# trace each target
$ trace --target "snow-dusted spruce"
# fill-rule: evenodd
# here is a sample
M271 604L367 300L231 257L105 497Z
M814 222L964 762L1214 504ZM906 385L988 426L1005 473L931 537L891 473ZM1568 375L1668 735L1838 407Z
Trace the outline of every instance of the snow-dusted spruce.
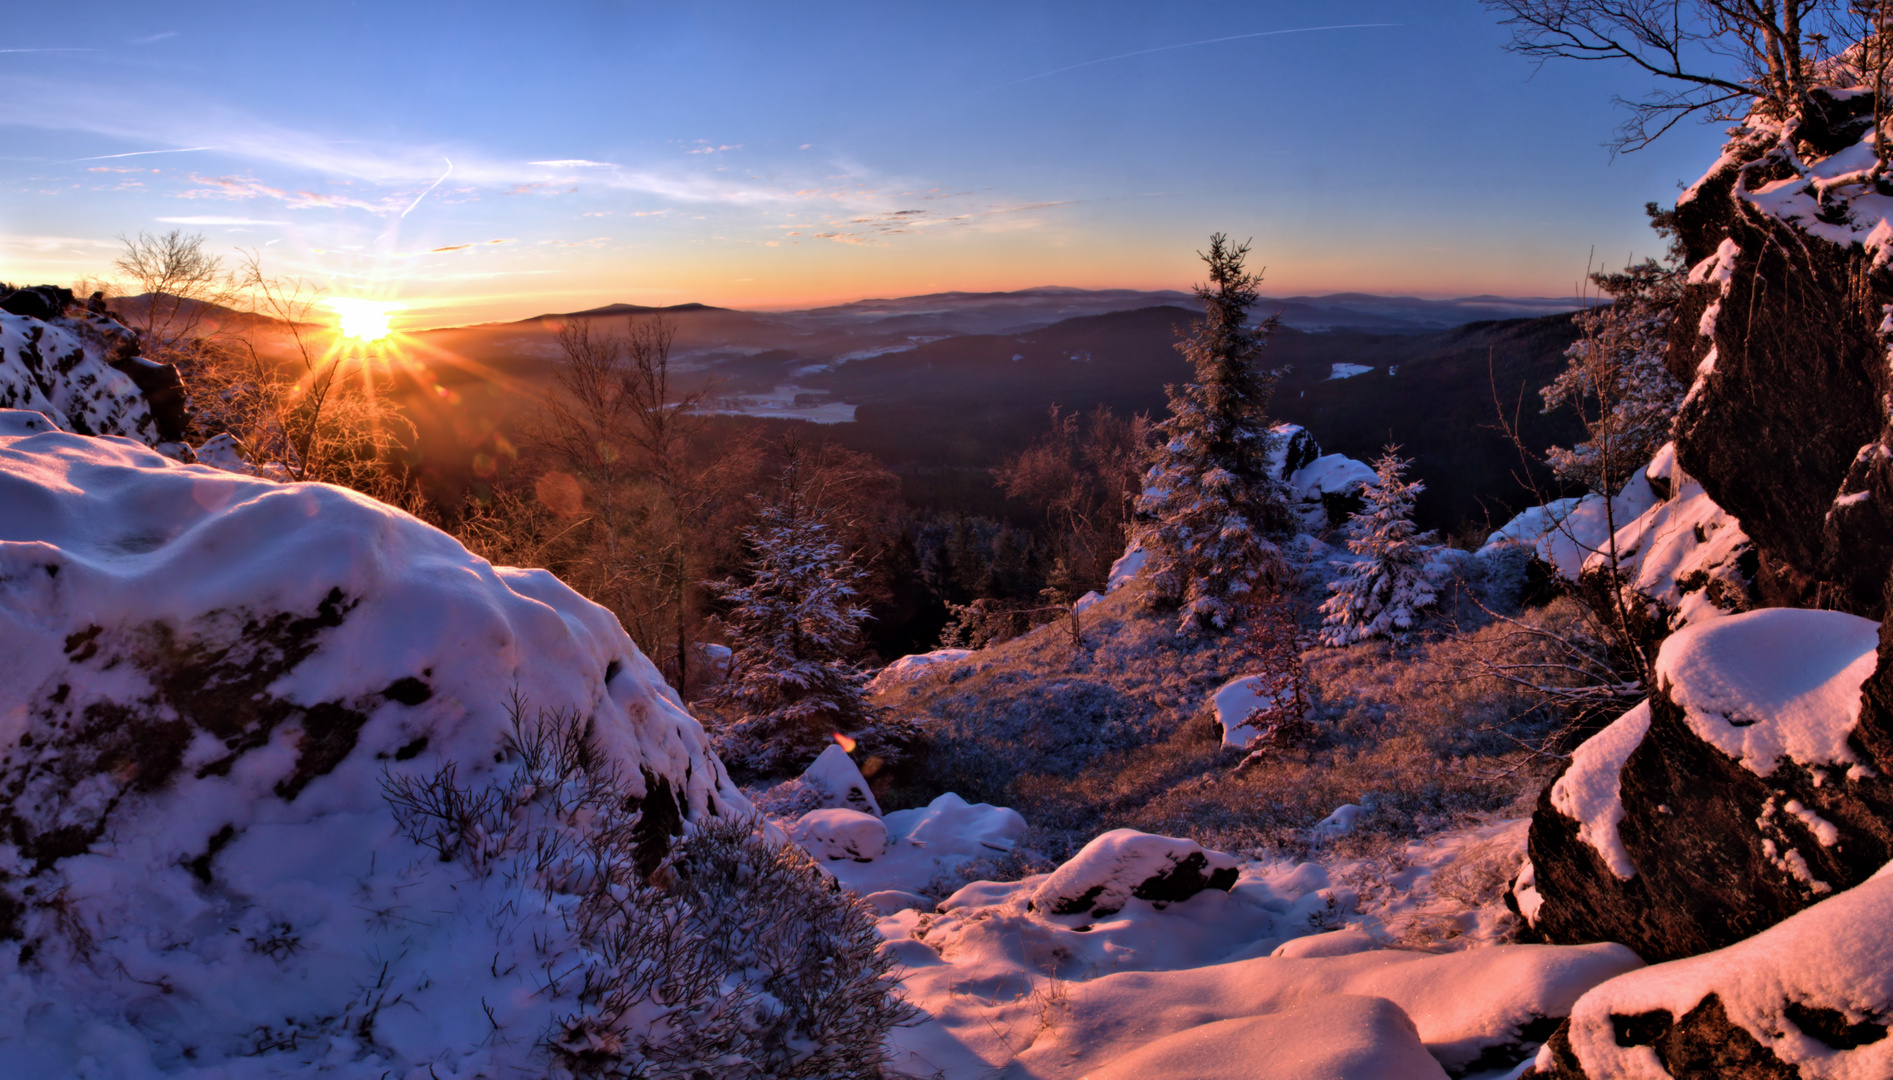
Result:
M1402 479L1409 460L1397 456L1398 447L1389 446L1375 462L1376 480L1362 491L1366 506L1350 517L1348 547L1358 557L1339 580L1328 586L1333 594L1320 606L1325 618L1319 637L1323 644L1337 647L1411 628L1421 611L1437 602L1437 570L1433 565L1433 533L1417 534L1412 518L1415 498L1424 484Z
M763 507L760 522L744 534L752 554L747 583L730 580L709 583L709 588L731 607L724 620L731 636L732 673L711 701L731 714L733 721L715 733L719 755L735 771L766 776L799 770L822 751L834 733L861 735L876 713L866 699L866 673L849 657L859 642L860 623L868 616L855 588L865 574L852 561L821 516L801 493L793 464L783 476L781 498Z
M1227 629L1238 620L1241 610L1278 580L1282 562L1272 537L1292 532L1293 518L1285 485L1270 467L1270 452L1275 436L1265 415L1275 377L1260 367L1260 353L1276 323L1273 318L1256 327L1248 322L1260 278L1243 270L1248 245L1231 245L1223 234L1215 234L1205 258L1212 284L1195 289L1206 311L1190 337L1177 346L1195 368L1192 382L1167 387L1171 416L1158 427L1159 448L1135 507L1134 541L1148 553L1142 575L1154 585L1153 603L1181 609L1180 629Z

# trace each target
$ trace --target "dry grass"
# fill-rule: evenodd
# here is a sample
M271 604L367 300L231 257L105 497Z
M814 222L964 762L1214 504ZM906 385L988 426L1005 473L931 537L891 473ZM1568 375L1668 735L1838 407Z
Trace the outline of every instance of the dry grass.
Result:
M882 800L889 809L920 804L943 790L1020 809L1034 829L1030 843L1059 860L1105 829L1124 827L1189 838L1234 853L1304 854L1310 846L1306 830L1341 804L1356 803L1367 809L1354 833L1330 845L1339 854L1363 854L1508 809L1526 813L1552 762L1528 750L1556 721L1510 687L1470 673L1472 657L1491 657L1517 646L1503 625L1483 619L1469 595L1506 592L1507 583L1487 581L1481 564L1472 561L1432 627L1401 642L1374 641L1342 649L1311 648L1303 654L1314 704L1315 737L1236 774L1243 752L1224 749L1207 699L1222 683L1257 670L1229 638L1175 637L1172 618L1143 613L1135 584L1086 611L1085 646L1075 649L1061 626L1046 627L882 694L878 702L914 719L930 736L924 766L909 773ZM1523 617L1554 622L1570 616L1556 604ZM1305 609L1312 612L1320 581L1305 581Z

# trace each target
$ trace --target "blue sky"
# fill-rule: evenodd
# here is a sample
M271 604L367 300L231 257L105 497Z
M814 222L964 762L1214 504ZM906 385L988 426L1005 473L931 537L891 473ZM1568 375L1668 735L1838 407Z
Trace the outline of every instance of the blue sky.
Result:
M1252 238L1267 292L1570 295L1593 248L1604 265L1658 250L1642 219L1646 200L1670 200L1714 160L1718 128L1681 128L1651 149L1613 160L1603 147L1619 117L1610 98L1640 88L1632 73L1600 64L1533 67L1501 49L1506 33L1476 2L1019 3L878 4L391 3L308 6L244 3L16 5L0 57L5 152L0 155L0 278L60 282L109 273L118 235L175 228L204 233L215 250L259 249L266 271L306 276L334 293L401 301L411 325L505 318L612 301L768 307L944 290L1037 286L1188 287L1209 232Z

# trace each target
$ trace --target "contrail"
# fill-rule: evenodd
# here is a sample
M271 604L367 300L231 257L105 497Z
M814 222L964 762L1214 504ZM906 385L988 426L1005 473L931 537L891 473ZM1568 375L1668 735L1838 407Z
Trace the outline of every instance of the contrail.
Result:
M1174 50L1239 40L1299 33L1355 29L1397 27L1404 24L1376 23L1320 26L1250 33L1145 49L1092 60L1040 73L990 87L987 90L1000 89L1087 67L1133 57Z
M94 160L105 160L157 154L202 151L215 149L215 147L204 147L168 149L132 152L71 159L65 163L70 163Z
M433 190L451 174L453 166L450 158L444 158L447 164L446 172L418 196L414 201L400 216L404 218L416 208L425 196Z
M20 48L0 49L0 53L7 54L87 51L99 51L95 48L81 47L49 47L47 48Z

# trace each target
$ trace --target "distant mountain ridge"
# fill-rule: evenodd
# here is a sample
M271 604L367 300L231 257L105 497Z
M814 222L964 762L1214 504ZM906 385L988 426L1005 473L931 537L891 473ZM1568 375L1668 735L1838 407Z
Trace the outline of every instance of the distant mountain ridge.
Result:
M649 314L715 314L811 332L898 333L919 337L960 334L1022 333L1073 318L1165 306L1195 306L1192 293L1176 290L1086 289L1057 285L1000 292L949 291L901 297L873 298L805 309L753 311L694 303L660 306L617 303L573 312L538 315L518 323L561 318L592 318ZM1472 296L1437 300L1347 292L1334 294L1260 298L1256 308L1257 316L1279 315L1284 325L1303 331L1353 330L1385 334L1422 334L1448 330L1474 322L1533 317L1575 310L1579 304L1571 298Z

